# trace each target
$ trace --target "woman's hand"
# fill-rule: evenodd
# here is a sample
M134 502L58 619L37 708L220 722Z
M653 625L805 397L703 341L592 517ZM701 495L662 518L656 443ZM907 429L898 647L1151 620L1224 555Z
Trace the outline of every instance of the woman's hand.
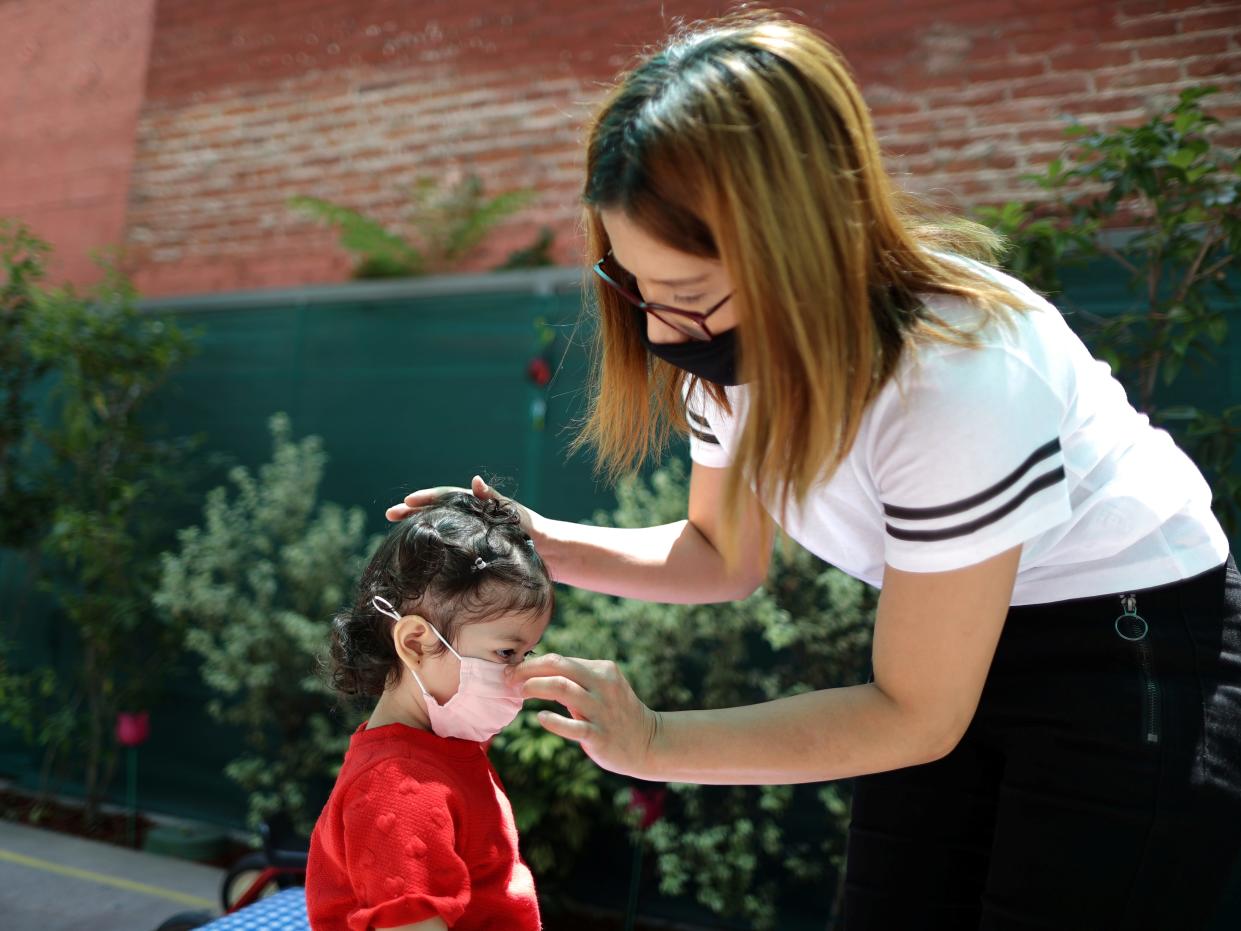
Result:
M474 475L469 489L452 486L442 486L415 491L407 495L402 503L394 505L387 509L386 516L389 521L399 522L424 507L432 504L440 497L451 492L469 492L481 499L494 499L514 507L520 515L521 526L526 535L534 537L534 513L527 508L514 500L499 493L485 482L480 476Z
M547 653L510 668L512 681L524 684L524 697L554 701L568 709L571 718L548 711L539 712L538 720L545 729L564 738L577 741L596 764L612 772L644 779L658 779L654 759L654 749L660 729L660 716L641 701L614 662L566 657Z

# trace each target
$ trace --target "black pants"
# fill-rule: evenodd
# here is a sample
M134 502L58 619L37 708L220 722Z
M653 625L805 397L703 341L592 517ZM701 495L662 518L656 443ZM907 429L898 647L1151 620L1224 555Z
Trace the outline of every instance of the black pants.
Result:
M1055 929L1193 931L1210 923L1241 848L1241 578L1231 556L1226 565L1184 582L1136 592L1136 612L1147 624L1125 616L1119 594L1010 609L975 718L957 749L937 762L857 779L850 830L844 911L846 931L934 929Z

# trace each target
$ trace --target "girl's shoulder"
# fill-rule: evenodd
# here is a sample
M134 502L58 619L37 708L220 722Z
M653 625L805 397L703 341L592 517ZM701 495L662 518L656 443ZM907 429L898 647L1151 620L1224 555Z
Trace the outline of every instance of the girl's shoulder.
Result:
M347 784L341 788L348 797L384 795L395 792L398 796L415 797L425 800L446 800L449 795L460 794L466 782L471 782L487 765L485 756L477 745L455 753L436 752L439 747L416 744L390 744L374 748L370 753L351 753L338 778Z
M450 767L437 766L407 758L394 757L379 760L348 775L347 783L336 786L339 796L338 815L346 823L360 829L364 825L370 825L383 832L385 823L394 818L423 830L428 828L437 830L446 824L453 809L459 808L465 797L460 781Z

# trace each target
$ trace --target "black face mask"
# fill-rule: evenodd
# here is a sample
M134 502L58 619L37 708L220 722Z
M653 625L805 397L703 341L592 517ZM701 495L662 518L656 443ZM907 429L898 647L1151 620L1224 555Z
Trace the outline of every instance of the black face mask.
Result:
M672 343L658 343L648 340L645 312L637 311L640 339L652 355L699 378L723 386L734 386L741 383L737 371L737 328L728 329L709 340L689 340Z

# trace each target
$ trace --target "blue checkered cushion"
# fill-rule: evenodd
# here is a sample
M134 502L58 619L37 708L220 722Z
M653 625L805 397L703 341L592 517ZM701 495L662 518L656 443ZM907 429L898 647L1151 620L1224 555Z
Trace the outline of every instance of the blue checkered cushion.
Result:
M220 918L200 927L200 931L275 931L309 931L304 887L288 889L263 899L237 912Z

